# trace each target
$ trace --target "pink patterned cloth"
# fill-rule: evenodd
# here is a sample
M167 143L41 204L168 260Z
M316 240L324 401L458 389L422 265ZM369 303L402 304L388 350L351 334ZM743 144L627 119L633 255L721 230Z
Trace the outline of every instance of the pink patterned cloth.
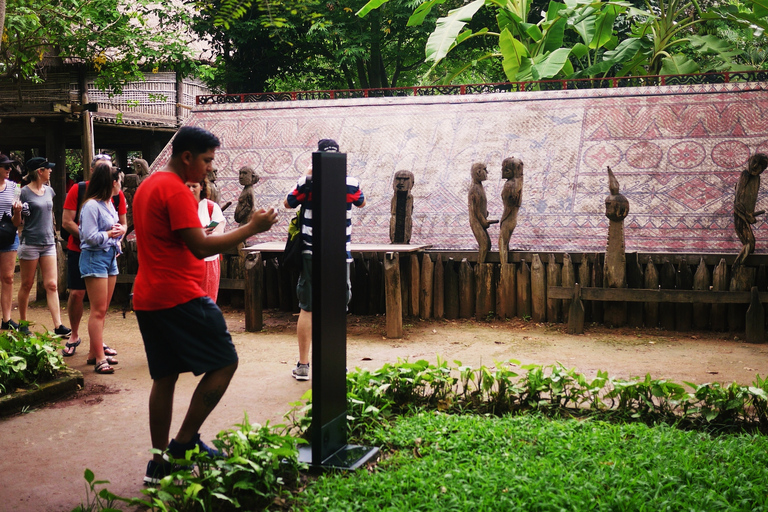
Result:
M201 283L202 288L211 299L215 302L217 301L220 279L220 259L216 259L211 261L205 261L205 269Z

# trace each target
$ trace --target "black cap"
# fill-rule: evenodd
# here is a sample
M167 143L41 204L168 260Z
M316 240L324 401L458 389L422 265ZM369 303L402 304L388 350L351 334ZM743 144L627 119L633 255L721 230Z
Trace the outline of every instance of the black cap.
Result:
M51 169L55 167L55 163L48 162L47 158L40 157L36 157L27 161L26 166L27 171L30 172L34 171L40 168L47 168Z
M0 165L5 165L13 163L13 159L12 161L8 156L4 154L0 154Z
M331 139L323 139L318 142L318 151L323 152L339 152L339 145L335 140Z

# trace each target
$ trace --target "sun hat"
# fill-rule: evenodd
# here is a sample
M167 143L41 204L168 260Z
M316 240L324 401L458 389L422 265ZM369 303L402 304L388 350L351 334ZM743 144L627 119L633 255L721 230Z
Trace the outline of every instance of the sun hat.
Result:
M26 166L27 171L31 172L41 168L46 168L51 169L55 167L55 163L49 162L46 158L40 157L35 157L27 161Z
M0 165L5 165L12 164L13 162L7 155L3 154L0 153Z

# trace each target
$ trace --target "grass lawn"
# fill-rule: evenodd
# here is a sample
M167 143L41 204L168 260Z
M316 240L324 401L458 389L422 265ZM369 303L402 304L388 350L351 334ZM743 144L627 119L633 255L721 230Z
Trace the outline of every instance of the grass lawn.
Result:
M394 449L374 470L324 475L297 498L296 509L340 511L587 511L768 511L768 438L760 435L714 435L677 429L664 425L649 427L642 424L615 424L592 420L554 420L536 415L498 417L448 415L434 412L398 419L394 425L369 431L365 442Z

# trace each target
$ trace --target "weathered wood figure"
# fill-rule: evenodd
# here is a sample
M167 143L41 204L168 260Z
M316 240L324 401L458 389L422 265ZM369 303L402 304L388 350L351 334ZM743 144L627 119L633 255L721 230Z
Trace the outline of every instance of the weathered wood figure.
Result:
M768 156L762 153L757 153L749 158L747 170L742 171L736 189L734 203L734 226L737 234L743 245L734 263L734 267L743 264L750 252L755 252L755 238L751 225L756 223L756 217L764 213L764 210L755 211L760 184L760 175L768 166Z
M132 207L133 198L136 191L141 182L149 175L149 167L147 162L143 159L135 158L127 171L124 177L122 190L126 199L127 209L127 227L133 226Z
M253 186L259 181L259 177L251 167L246 166L239 169L239 182L244 188L239 197L234 216L234 220L240 225L247 223L254 209L256 202L255 192Z
M498 244L500 260L503 263L508 263L508 258L509 242L517 223L518 212L522 201L523 179L523 162L515 157L505 158L502 164L502 178L507 180L502 189L501 195L504 209L500 221L500 231Z
M626 260L624 239L623 222L629 212L629 202L619 191L619 183L609 166L608 168L609 186L610 195L605 199L605 215L610 220L604 267L604 286L608 288L626 288ZM616 326L623 326L626 322L626 303L605 303L604 308L604 322Z
M405 170L395 172L393 183L394 194L391 201L390 234L390 241L394 244L408 244L411 237L412 227L413 198L411 190L415 182L413 173Z
M490 225L498 222L498 220L492 220L488 219L487 198L482 182L487 179L487 168L485 164L481 163L474 163L471 168L471 175L472 183L469 190L468 197L469 216L470 226L479 246L478 263L485 263L487 255L491 248L491 241L487 230Z
M221 192L218 185L216 183L218 170L213 167L207 174L209 194L207 198L212 201L222 206L221 201Z

